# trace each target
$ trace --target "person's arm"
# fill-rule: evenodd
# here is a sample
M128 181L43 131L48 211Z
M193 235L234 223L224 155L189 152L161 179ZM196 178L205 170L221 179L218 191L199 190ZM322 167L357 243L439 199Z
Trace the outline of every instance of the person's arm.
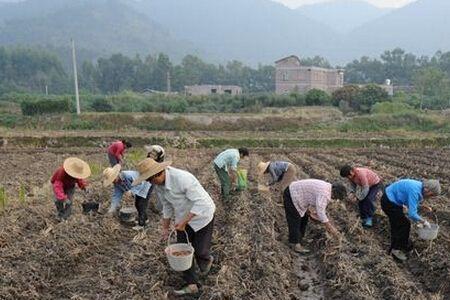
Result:
M67 200L68 196L65 194L63 184L60 180L55 180L52 185L53 189L56 199L60 201L64 201Z
M268 183L268 187L269 186L275 185L277 176L274 169L270 164L268 168L271 179L270 180Z
M161 239L163 240L167 240L168 238L170 227L171 219L169 218L163 218L161 223L162 225Z
M86 180L81 179L77 179L77 184L80 189L85 190L88 184Z
M237 176L237 170L235 169L230 168L229 167L228 172L230 179L231 183L231 187L232 187L236 184Z
M324 226L326 230L327 231L335 237L338 238L339 236L340 235L338 230L332 225L330 221L323 223Z
M409 194L408 197L408 214L409 218L413 220L415 222L423 222L423 219L419 216L418 211L419 196L414 194Z
M370 190L370 188L367 184L366 186L358 186L355 193L356 198L360 201L364 200L367 196Z

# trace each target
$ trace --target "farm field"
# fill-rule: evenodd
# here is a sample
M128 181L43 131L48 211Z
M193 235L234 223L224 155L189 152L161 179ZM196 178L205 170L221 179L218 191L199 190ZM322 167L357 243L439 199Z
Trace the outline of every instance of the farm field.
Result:
M251 150L250 158L242 163L249 170L250 188L225 204L220 201L218 183L211 162L220 149L182 149L168 148L167 152L175 167L186 169L196 176L213 198L217 206L215 229L212 250L216 260L210 275L204 281L199 299L430 299L450 300L450 192L450 148L403 148L265 149ZM94 147L33 149L7 147L2 152L0 180L6 191L8 203L0 214L0 299L170 299L170 290L182 283L180 275L169 270L163 250L165 246L159 240L159 216L154 210L150 215L150 227L145 233L138 233L123 225L117 220L101 214L89 216L81 214L81 202L85 199L95 199L101 203L101 211L108 207L111 190L100 187L98 179L107 162L105 152ZM379 173L386 183L404 176L419 178L423 177L440 179L443 186L443 195L428 202L435 212L426 216L431 219L437 218L441 229L438 239L431 243L418 240L414 229L412 235L416 247L406 264L396 263L387 253L389 246L389 229L386 216L378 209L375 227L369 231L361 229L356 207L345 201L331 203L327 212L343 235L340 241L333 240L316 224L309 224L306 239L312 254L305 256L296 255L287 247L287 228L280 194L258 192L254 171L259 160L289 160L301 169L300 178L316 178L330 181L339 180L339 166L349 162L369 166ZM70 220L64 223L56 222L49 179L53 171L67 156L79 156L91 164L93 173L89 193L76 192L75 210ZM141 152L131 152L127 164L131 167L143 157ZM19 196L23 190L27 196Z

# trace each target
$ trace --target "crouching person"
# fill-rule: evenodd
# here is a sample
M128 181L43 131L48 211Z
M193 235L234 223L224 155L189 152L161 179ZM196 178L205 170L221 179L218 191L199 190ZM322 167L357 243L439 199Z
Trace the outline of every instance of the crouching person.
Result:
M297 179L297 170L296 166L288 162L282 161L270 161L266 162L260 162L257 167L259 177L263 177L265 173L270 175L270 179L267 185L272 186L279 182L280 191L284 191L291 183Z
M390 253L397 259L401 261L407 260L406 253L413 249L409 240L410 230L410 222L403 210L405 206L408 210L408 217L415 222L428 227L430 226L429 222L421 217L418 213L419 206L424 198L440 195L441 188L438 180L426 180L420 181L409 179L403 179L389 185L385 190L381 200L382 209L389 218L391 237Z
M71 214L72 202L75 189L75 184L77 184L80 189L85 190L87 185L86 179L91 175L91 171L89 165L79 158L72 157L66 159L61 167L56 170L51 179L51 181L55 197L55 204L57 211L58 220L67 220Z
M103 172L103 186L107 187L113 184L114 186L113 194L110 207L108 213L115 214L119 208L124 194L129 192L134 196L135 204L138 214L138 220L137 225L132 228L135 230L141 230L145 228L148 216L147 213L148 204L152 188L151 184L147 181L135 186L132 186L133 181L139 177L139 173L136 171L121 171L121 164L117 164L111 168L106 168Z
M340 234L330 222L326 214L326 208L331 199L343 199L346 195L346 188L341 184L332 184L321 180L313 179L306 179L292 182L284 191L283 198L286 217L288 225L289 235L289 243L292 249L299 253L308 253L309 251L302 246L301 242L304 236L309 217L316 221L320 222L324 225L325 229L336 237Z
M380 177L373 171L367 168L347 166L342 167L340 171L340 175L348 179L352 185L354 194L358 202L360 216L363 228L371 228L373 225L373 218L376 208L376 201L378 192L382 189L382 185Z
M210 254L211 241L212 237L214 220L215 205L211 197L204 189L196 178L189 172L175 168L170 167L171 162L167 162L159 163L150 158L138 163L137 168L140 174L138 179L132 184L138 184L145 180L151 182L154 187L157 197L163 206L162 235L164 239L168 238L169 230L172 216L175 218L175 228L177 231L177 238L178 242L187 243L184 231L186 231L190 242L195 249L194 256L201 273L200 275L207 275L212 265L213 258ZM191 268L182 273L187 286L174 292L178 295L193 294L198 293L199 287L198 278L194 262Z

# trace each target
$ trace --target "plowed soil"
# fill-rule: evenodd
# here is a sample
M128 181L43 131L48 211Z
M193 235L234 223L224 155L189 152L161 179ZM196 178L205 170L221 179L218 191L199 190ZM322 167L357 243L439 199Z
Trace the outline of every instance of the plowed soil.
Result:
M405 149L263 150L253 151L250 158L242 163L249 170L250 188L234 197L231 202L225 204L220 201L218 183L212 167L212 160L219 150L188 150L166 149L175 166L188 170L196 176L213 198L217 206L216 221L212 250L216 262L209 276L203 279L200 294L187 299L424 299L450 299L450 172L449 149ZM30 149L6 150L2 152L0 180L8 195L8 204L0 213L0 299L171 299L171 290L182 285L181 275L169 269L164 252L165 244L159 241L160 217L155 209L151 210L149 230L140 233L103 214L109 204L111 191L101 187L98 181L102 169L107 163L106 156L94 147L38 151ZM395 262L387 252L389 245L389 229L386 216L378 209L374 229L364 231L360 225L356 206L346 201L332 202L327 212L342 234L342 240L334 240L326 234L321 226L313 223L309 225L306 241L313 254L302 256L294 253L287 247L287 230L280 192L258 192L254 171L259 160L288 160L298 165L301 178L311 177L331 181L340 180L338 168L343 164L351 162L371 167L381 175L386 183L401 177L438 178L443 185L443 195L426 203L434 209L434 214L423 214L432 221L437 220L441 228L438 239L430 243L418 240L416 232L412 230L415 249L406 263ZM53 171L67 156L77 155L90 163L93 171L89 193L77 191L73 215L69 221L61 223L56 221L49 180ZM100 214L95 215L82 215L81 202L88 199L101 202ZM19 190L26 190L26 201L20 201ZM125 203L133 205L129 198Z

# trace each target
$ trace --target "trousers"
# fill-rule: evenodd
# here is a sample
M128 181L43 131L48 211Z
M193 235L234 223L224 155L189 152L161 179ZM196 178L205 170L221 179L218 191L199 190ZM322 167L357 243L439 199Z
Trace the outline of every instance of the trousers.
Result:
M297 210L292 201L291 195L289 189L290 188L286 188L283 193L283 201L288 228L289 243L295 244L300 243L303 238L305 234L309 216L306 212L302 218Z

